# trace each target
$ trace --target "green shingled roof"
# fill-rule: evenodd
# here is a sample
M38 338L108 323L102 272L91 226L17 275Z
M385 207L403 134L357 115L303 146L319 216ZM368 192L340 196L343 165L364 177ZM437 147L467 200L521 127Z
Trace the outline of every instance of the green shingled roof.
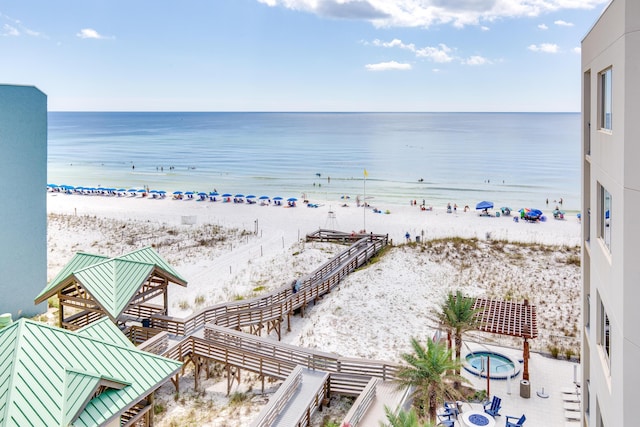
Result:
M93 298L112 319L117 319L126 308L141 286L153 272L163 275L169 280L182 285L186 285L186 281L163 259L152 248L148 247L115 258L111 258L83 253L76 254L72 259L41 293L35 299L36 304L42 302L57 292L59 288L67 285L70 280L76 280Z
M106 317L89 327L74 332L23 319L0 331L0 425L15 426L96 426L101 425L117 417L176 373L182 363L138 350L131 344L122 341L121 332ZM106 390L97 396L92 397L99 386L107 386ZM104 334L102 338L97 337L98 332Z

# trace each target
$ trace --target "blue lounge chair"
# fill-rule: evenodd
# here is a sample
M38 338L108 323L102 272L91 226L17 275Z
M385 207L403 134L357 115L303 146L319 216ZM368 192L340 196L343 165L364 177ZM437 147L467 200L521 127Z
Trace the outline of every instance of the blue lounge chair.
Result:
M453 427L455 426L455 421L450 419L451 415L449 415L445 413L446 414L438 414L437 416L440 421L436 426Z
M459 410L456 403L454 402L446 402L445 400L444 405L445 412L444 415L446 416L453 417L457 418L459 414Z
M522 427L526 419L525 415L524 414L518 419L516 418L518 417L506 416L506 422L505 427ZM509 420L517 420L515 423L514 423Z
M499 411L501 408L501 398L497 397L498 396L493 396L492 400L485 403L484 406L484 412L494 417L500 416Z

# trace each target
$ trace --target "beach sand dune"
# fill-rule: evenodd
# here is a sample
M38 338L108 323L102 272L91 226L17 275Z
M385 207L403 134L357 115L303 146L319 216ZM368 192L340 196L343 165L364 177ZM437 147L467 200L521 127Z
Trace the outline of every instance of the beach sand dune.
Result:
M77 251L114 256L145 246L152 246L189 281L187 288L172 287L169 291L171 316L184 317L205 306L241 298L248 298L290 282L293 278L307 275L343 248L329 243L304 242L305 234L329 225L342 231L358 231L366 227L367 232L388 234L394 244L380 259L346 277L335 291L323 298L307 312L305 318L295 317L292 332L283 334L284 342L349 356L398 361L401 353L409 351L409 338L429 339L436 330L432 312L448 293L460 289L465 295L521 301L525 298L537 306L540 336L531 343L534 350L548 352L554 347L575 355L579 348L578 334L580 274L580 224L574 219L536 223L515 222L509 217L479 217L476 212L449 214L443 209L426 212L411 206L389 206L389 214L377 213L352 206L307 208L303 205L293 208L241 204L50 194L48 198L48 279L52 279ZM244 425L256 415L265 399L259 396L237 414L227 404L223 377L214 375L205 383L206 397L189 399L189 392L183 393L183 404L174 401L170 385L160 399L167 408L161 426L188 414L193 408L193 399L210 401L211 415L199 425L225 425L221 419L235 419ZM520 347L521 341L478 333L469 335L485 342ZM240 391L254 387L256 378L246 375ZM182 380L181 390L193 390L192 381L187 374ZM411 235L411 244L406 244L406 232Z

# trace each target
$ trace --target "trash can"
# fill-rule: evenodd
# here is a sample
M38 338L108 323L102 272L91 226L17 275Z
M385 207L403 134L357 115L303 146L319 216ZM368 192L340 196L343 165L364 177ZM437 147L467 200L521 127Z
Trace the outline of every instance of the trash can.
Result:
M415 237L415 241L416 243L420 243L421 236L417 235Z
M530 398L530 382L527 380L521 380L520 383L520 396L524 398Z

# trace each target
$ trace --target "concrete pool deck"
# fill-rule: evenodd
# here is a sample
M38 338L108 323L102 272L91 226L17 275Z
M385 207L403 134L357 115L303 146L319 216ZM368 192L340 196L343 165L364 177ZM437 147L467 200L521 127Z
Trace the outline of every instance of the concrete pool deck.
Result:
M529 363L530 398L520 397L520 383L522 379L522 364L519 374L511 380L500 379L490 380L489 388L490 396L499 396L502 400L501 416L496 417L496 427L504 427L507 415L519 418L523 414L527 415L524 427L534 427L538 426L551 427L557 426L566 427L568 420L565 416L566 411L563 390L575 388L574 381L574 366L579 366L578 363L560 359L555 359L532 352ZM517 361L522 360L522 349L507 348L481 344L465 341L462 354L463 359L469 352L482 351L489 351L504 354ZM487 379L476 376L463 369L461 374L470 381L473 387L483 390L487 390ZM463 412L470 410L483 410L482 404L473 404L465 403L461 406ZM464 427L461 418L455 423L456 427ZM539 397L538 392L543 395L547 395L547 398ZM577 381L582 381L578 376Z

